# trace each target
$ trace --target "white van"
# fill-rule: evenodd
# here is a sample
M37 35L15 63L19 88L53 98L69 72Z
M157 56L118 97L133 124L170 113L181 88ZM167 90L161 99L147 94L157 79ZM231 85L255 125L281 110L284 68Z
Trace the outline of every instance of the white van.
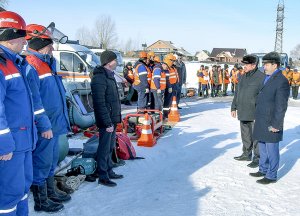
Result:
M62 76L64 82L90 82L90 77L89 75L97 65L100 65L100 61L99 57L94 54L91 50L86 47L79 44L78 41L68 41L66 44L54 43L54 48L53 55L57 62L56 68L58 74ZM127 82L124 78L117 73L115 73L115 78L117 82L120 99L123 100L126 96L129 90Z

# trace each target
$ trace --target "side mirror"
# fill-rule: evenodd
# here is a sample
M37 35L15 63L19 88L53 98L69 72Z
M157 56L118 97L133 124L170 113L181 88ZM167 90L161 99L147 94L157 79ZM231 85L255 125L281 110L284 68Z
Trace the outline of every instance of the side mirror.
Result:
M84 64L83 63L79 63L78 66L78 71L80 72L84 72L85 70Z

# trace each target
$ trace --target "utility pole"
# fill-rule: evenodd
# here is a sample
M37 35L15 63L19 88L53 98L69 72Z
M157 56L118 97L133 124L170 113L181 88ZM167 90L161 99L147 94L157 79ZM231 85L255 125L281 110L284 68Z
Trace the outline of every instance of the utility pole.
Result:
M274 50L275 51L279 53L282 53L283 39L283 29L284 11L284 0L279 0L277 8L276 31L275 47Z

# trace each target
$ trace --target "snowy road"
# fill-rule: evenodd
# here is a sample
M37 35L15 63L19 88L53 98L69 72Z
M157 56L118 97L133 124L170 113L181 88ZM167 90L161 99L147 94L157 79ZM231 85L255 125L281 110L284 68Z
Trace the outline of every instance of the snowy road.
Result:
M54 215L95 216L198 216L247 215L251 216L278 215L300 215L300 180L299 176L300 164L298 160L300 156L300 101L290 103L286 116L285 125L284 140L281 144L281 159L278 183L265 186L256 184L256 178L250 177L249 173L257 170L246 166L247 162L234 161L233 157L241 154L241 148L239 126L239 122L230 116L230 99L220 99L216 102L210 99L182 103L181 120L173 129L160 139L155 147L151 148L136 147L137 154L146 158L145 160L127 161L126 166L116 169L116 173L124 174L125 178L117 181L118 185L116 188L109 188L93 183L84 183L72 196L72 200L65 205L65 210ZM49 215L42 213L34 213L33 208L32 196L30 196L30 215Z

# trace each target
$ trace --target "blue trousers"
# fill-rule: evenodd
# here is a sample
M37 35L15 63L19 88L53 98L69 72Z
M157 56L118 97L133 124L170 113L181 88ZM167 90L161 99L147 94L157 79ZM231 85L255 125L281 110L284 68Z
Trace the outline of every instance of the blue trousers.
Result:
M138 91L138 101L137 103L138 109L146 109L148 104L149 97L149 93L145 93L145 92L143 89L142 91Z
M113 150L116 144L116 125L114 125L114 131L110 133L111 132L106 132L106 128L100 128L99 131L99 145L97 151L97 168L99 175L99 179L108 179L111 172L113 172L112 169L113 168L112 155Z
M267 175L265 177L272 180L276 180L277 178L277 173L279 166L280 155L279 150L279 143L271 143L259 142L259 150L260 154L259 165L259 170L262 174L263 173Z
M163 104L162 98L163 90L162 93L158 94L156 90L151 90L152 96L153 94L154 102L154 109L156 110L160 110L161 112Z
M34 150L32 154L33 162L33 185L42 185L46 182L46 178L54 176L54 172L58 162L59 156L59 150L58 141L59 136L55 136L54 135L52 139L47 139L43 138L39 133L38 138L38 140L36 145L36 149Z
M32 181L32 155L31 150L27 152L14 152L11 160L7 161L0 161L0 215L11 216L28 216L28 194Z

